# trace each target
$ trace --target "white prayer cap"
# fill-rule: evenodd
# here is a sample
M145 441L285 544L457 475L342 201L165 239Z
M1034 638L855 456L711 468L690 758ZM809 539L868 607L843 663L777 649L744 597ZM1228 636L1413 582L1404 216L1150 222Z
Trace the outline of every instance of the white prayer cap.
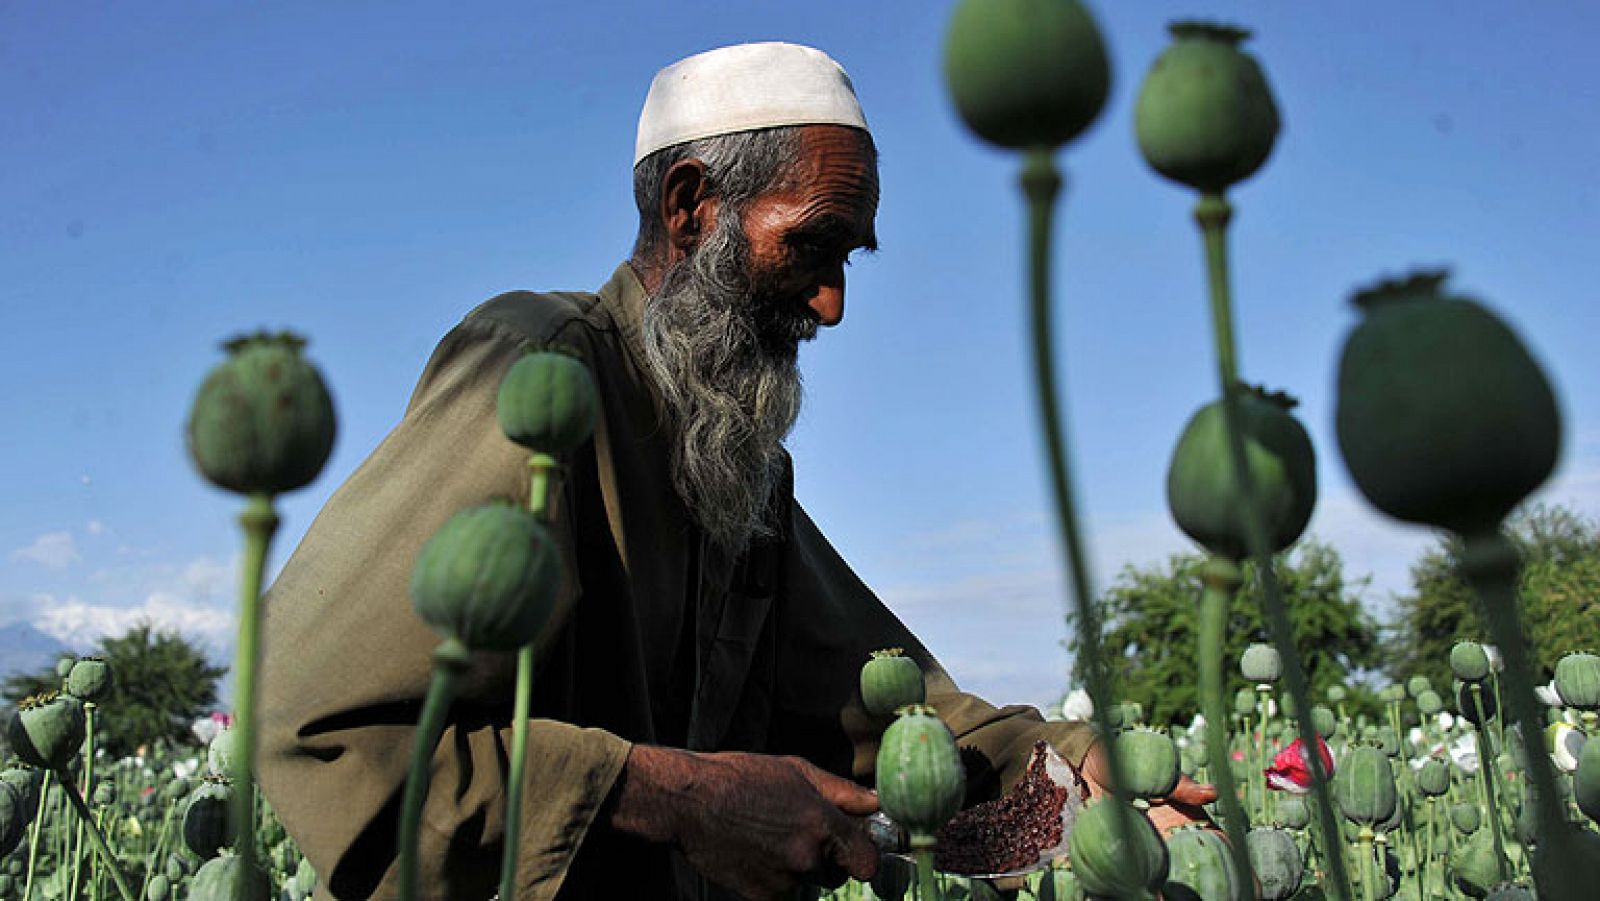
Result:
M663 148L707 137L780 126L819 124L834 124L867 129L866 121L847 74L837 62L819 50L789 43L770 42L734 45L705 52L674 63L657 73L648 92L638 126L634 163Z

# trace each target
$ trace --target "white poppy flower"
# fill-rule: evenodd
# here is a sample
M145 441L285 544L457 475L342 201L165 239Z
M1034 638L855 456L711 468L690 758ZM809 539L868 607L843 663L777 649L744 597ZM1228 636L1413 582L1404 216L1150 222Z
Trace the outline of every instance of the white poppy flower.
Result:
M1551 749L1551 756L1558 767L1564 772L1570 773L1576 770L1586 737L1582 731L1566 723L1554 723L1547 727L1546 736Z
M191 732L203 746L209 744L221 727L220 723L209 717L200 717L191 723Z
M1554 680L1551 680L1548 684L1535 687L1535 692L1538 698L1547 706L1561 708L1563 705L1560 698L1555 689Z
M1062 703L1062 715L1065 720L1088 720L1093 714L1094 710L1092 700L1084 689L1079 688L1071 691Z
M1475 736L1469 733L1458 737L1449 747L1449 756L1456 766L1464 772L1470 774L1475 773L1478 769L1478 756Z

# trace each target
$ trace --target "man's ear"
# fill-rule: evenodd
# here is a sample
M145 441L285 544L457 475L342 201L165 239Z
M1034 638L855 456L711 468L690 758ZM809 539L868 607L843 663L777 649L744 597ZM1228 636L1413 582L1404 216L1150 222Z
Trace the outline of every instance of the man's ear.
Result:
M709 194L709 187L704 163L697 159L687 159L674 164L664 176L660 214L673 262L690 253L715 222L716 202Z

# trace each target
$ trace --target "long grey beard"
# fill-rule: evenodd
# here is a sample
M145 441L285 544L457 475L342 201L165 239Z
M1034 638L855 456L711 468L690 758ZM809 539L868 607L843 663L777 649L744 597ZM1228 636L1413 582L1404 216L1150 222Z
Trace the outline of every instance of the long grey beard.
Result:
M774 533L767 506L783 467L783 441L799 414L803 392L797 360L797 342L814 336L818 325L805 309L783 309L747 275L747 245L735 215L724 215L692 255L669 270L645 307L641 332L647 360L675 429L671 465L674 487L696 519L718 546L737 554L754 539Z

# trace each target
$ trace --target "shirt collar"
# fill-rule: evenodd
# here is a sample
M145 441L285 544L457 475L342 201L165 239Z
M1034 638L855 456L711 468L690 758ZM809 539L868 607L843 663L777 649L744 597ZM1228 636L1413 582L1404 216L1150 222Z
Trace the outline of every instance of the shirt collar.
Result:
M641 332L644 309L648 296L637 274L628 262L623 262L615 270L611 277L599 291L599 296L624 340L627 349L635 364L643 371L646 360Z

